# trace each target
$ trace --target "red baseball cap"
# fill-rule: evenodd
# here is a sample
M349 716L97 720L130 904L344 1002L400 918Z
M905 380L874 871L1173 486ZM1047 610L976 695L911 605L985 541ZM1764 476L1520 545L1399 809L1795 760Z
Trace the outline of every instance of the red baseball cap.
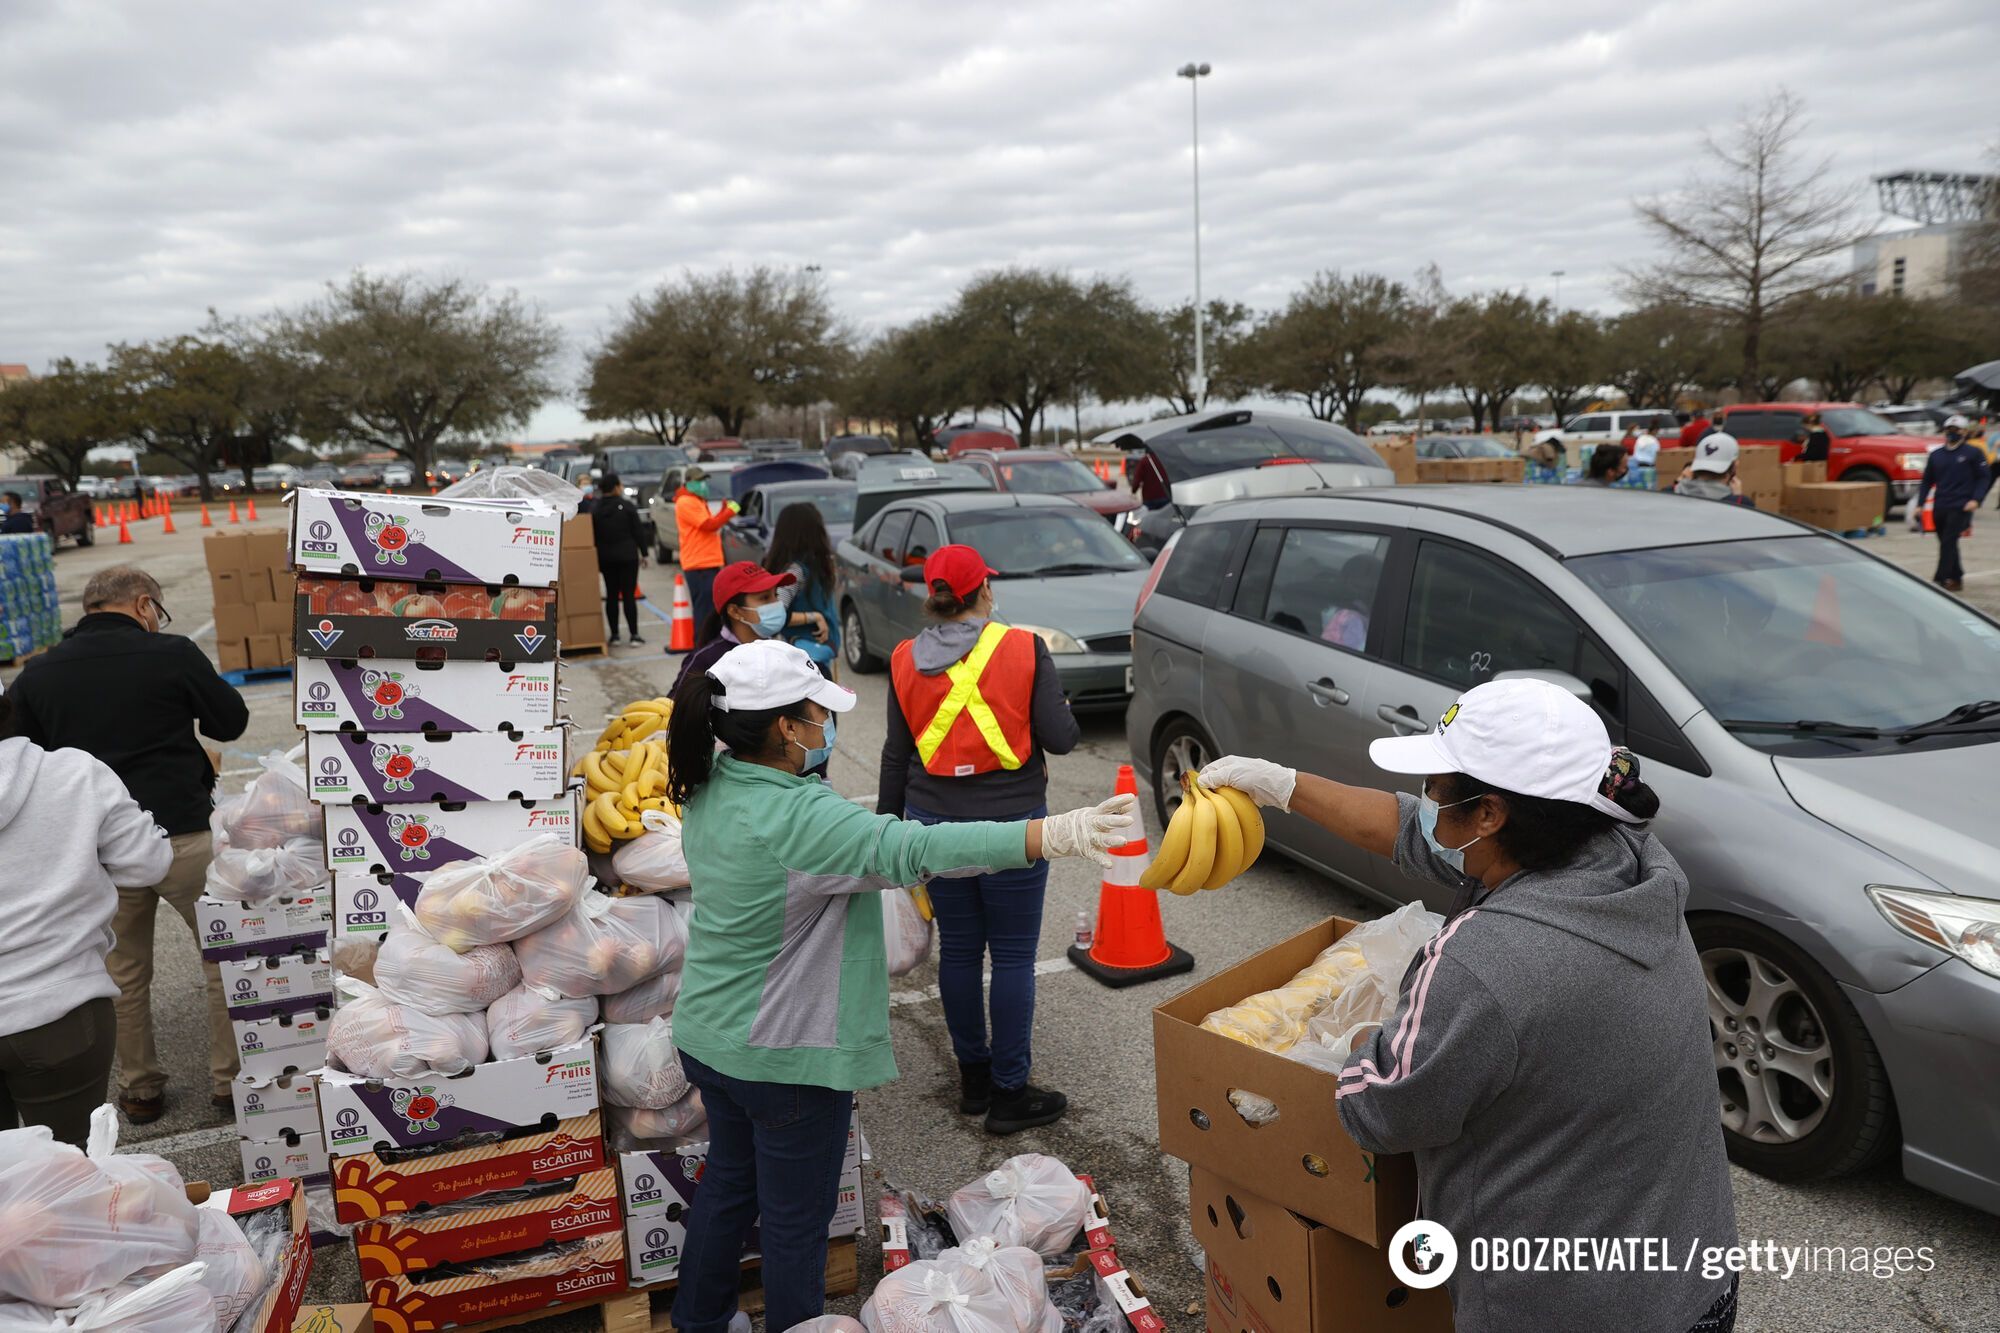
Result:
M719 609L728 602L741 595L766 591L795 583L796 579L792 573L772 574L753 562L739 561L723 567L717 574L712 584L711 595L714 606Z
M968 545L954 544L941 547L926 559L923 572L926 585L943 580L961 600L970 598L989 577L998 572L990 568L976 549Z

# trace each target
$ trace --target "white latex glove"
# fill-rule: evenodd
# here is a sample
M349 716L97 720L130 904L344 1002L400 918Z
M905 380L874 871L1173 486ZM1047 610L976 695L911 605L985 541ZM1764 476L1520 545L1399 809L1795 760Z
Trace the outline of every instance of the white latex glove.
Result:
M1210 788L1225 786L1241 791L1259 805L1288 811L1297 778L1297 771L1266 760L1243 756L1226 756L1210 762L1197 774L1201 783Z
M1108 849L1125 845L1139 827L1136 796L1120 793L1093 807L1085 807L1045 817L1042 822L1041 846L1044 859L1084 856L1104 867L1112 865Z

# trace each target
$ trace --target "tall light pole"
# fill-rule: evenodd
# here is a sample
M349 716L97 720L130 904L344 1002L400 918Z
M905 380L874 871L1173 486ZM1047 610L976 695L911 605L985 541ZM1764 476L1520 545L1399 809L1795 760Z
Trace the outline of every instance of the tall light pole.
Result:
M1555 305L1559 313L1561 306L1561 288L1562 278L1566 275L1566 270L1555 270L1550 274L1555 280Z
M1177 75L1190 81L1192 101L1194 259L1194 318L1195 360L1193 396L1198 407L1205 404L1206 386L1204 351L1204 317L1201 287L1201 235L1200 212L1198 81L1212 72L1210 64L1189 62L1178 69Z

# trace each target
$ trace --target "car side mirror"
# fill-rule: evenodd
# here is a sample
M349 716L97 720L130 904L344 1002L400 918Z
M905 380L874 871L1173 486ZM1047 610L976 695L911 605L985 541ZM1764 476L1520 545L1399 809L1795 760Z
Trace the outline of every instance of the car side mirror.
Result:
M907 584L916 584L920 585L924 583L924 573L922 564L905 565L900 572L901 581Z
M1594 695L1589 685L1571 673L1555 669L1531 668L1501 671L1494 676L1494 680L1535 680L1556 686L1587 704L1594 704Z

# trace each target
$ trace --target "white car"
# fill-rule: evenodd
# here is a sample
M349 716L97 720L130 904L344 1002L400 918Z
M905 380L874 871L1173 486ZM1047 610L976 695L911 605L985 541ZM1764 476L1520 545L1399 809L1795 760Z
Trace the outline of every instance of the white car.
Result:
M1370 427L1366 433L1371 436L1394 436L1415 434L1417 430L1417 424L1411 421L1395 420L1382 422Z
M1573 449L1621 441L1628 428L1644 433L1650 432L1664 442L1670 437L1678 437L1680 425L1673 412L1659 409L1625 409L1586 412L1571 417L1561 428L1562 440Z
M408 463L393 463L386 466L383 471L383 486L388 487L399 487L412 485L414 480L414 470Z

